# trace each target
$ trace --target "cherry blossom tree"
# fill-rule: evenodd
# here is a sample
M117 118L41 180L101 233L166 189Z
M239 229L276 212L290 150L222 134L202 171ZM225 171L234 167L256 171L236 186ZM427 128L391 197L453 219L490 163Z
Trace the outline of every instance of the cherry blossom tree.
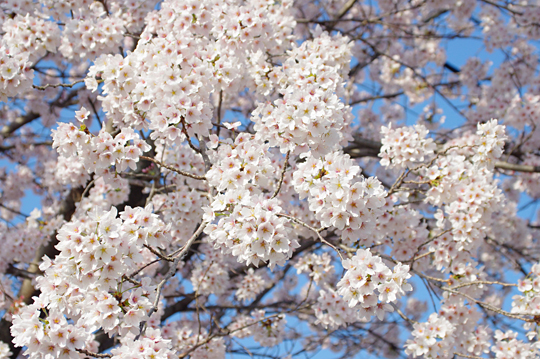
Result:
M0 229L0 358L150 358L354 358L369 354L382 358L540 358L540 226L533 209L540 197L540 80L537 42L540 38L540 3L532 0L376 0L249 0L5 0L1 2L0 115ZM461 64L452 59L474 46L473 54Z

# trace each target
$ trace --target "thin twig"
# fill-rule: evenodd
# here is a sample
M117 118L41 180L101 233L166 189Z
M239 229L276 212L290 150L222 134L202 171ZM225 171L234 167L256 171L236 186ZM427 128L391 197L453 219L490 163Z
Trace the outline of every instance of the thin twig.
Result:
M522 320L526 322L535 322L535 318L525 318L518 314L511 313L487 303L480 301L465 293L454 290L450 288L444 287L439 288L443 290L454 294L463 296L470 301L475 303L484 308L499 314L506 316L510 318ZM525 315L527 314L522 314Z
M104 353L94 353L84 349L76 349L77 352L90 356L98 358L112 358L113 356L112 354Z
M337 247L332 244L322 237L323 236L319 233L326 229L322 227L318 229L316 229L312 227L306 223L292 216L286 214L278 213L277 216L287 218L294 222L295 222L311 230L316 233L318 237L321 241L322 242L326 244L336 251L342 261L344 260L343 256L337 248Z
M286 170L288 166L290 151L288 151L286 155L286 157L283 166L279 182L277 187L274 193L271 198L272 199L276 197L281 189L285 174Z
M173 262L174 260L174 259L167 256L165 256L155 249L145 244L144 243L144 247L151 251L151 252L157 256L161 259L166 261Z
M156 163L156 164L169 170L182 175L188 177L199 180L206 180L205 176L200 176L183 171L173 167L165 164L160 161L150 157L146 156L140 156L140 158Z
M75 85L80 83L84 82L84 79L80 79L82 80L78 80L70 84L66 84L62 83L58 84L47 84L42 86L32 85L33 88L40 90L44 90L48 88L56 88L60 87L71 88Z
M195 152L200 153L201 153L201 149L194 146L189 135L187 131L187 126L184 118L182 116L181 122L182 128L181 132L182 131L186 137L187 141L189 145Z
M202 222L197 230L188 241L185 245L178 253L173 262L170 266L167 273L157 286L156 289L156 297L150 310L147 315L149 319L155 311L156 312L161 298L161 294L163 287L167 281L173 277L176 273L177 267L184 253L188 251L191 246L199 235L203 231L207 224L207 222ZM143 321L140 325L140 330L135 340L136 340L142 335L144 335L146 327L147 321Z
M217 112L217 127L216 134L218 137L219 139L220 132L221 126L222 128L221 121L221 114L222 104L223 94L223 90L220 90L219 97Z
M473 282L468 282L462 283L452 287L446 288L441 288L444 290L448 289L453 290L468 286L480 284L498 285L505 286L510 286L517 287L517 284L511 283L507 283L496 281L471 281Z

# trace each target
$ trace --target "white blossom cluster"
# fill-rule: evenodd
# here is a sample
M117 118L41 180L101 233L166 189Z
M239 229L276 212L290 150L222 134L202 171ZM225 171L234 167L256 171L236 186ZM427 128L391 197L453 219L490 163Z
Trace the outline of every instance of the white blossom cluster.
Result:
M189 352L190 358L197 359L221 359L225 357L226 347L222 337L218 337L210 339L208 333L203 329L199 330L191 323L169 322L162 330L163 336L171 340L173 346L179 354ZM196 350L192 350L195 346Z
M120 46L124 38L124 23L121 19L109 16L105 17L99 17L95 16L93 17L67 19L64 29L62 39L62 43L58 49L64 57L69 58L77 57L81 59L88 58L92 60L101 55L111 53ZM93 4L98 7L99 11L103 11L101 3L95 1Z
M351 308L345 299L335 291L331 289L319 290L319 296L316 305L314 306L315 314L317 318L316 324L320 324L325 327L337 327L365 319L359 316L359 312L355 308Z
M504 332L500 330L495 330L495 336L496 342L492 349L495 354L495 359L511 359L515 358L530 359L536 359L539 357L538 353L540 349L538 342L532 343L527 343L517 339L518 333L511 330Z
M31 68L32 63L28 61L28 54L22 54L10 55L10 50L4 46L0 46L0 51L4 54L0 59L0 102L4 102L7 103L8 97L12 97L25 92L31 88L34 76L34 72Z
M144 19L147 14L154 9L157 2L156 0L108 0L105 7L103 3L96 1L89 4L84 0L40 0L44 13L56 19L66 23L76 20L83 22L93 22L110 18L117 20L121 20L121 29L114 28L115 31L123 32L124 27L130 31L138 31L144 23ZM94 43L91 42L88 50L100 46L95 42L99 42L103 39L98 33L104 29L91 27L84 30L79 36L84 35L86 42L90 38L94 38ZM73 34L63 34L67 37L73 37ZM105 13L107 8L109 14ZM65 30L64 32L70 32Z
M358 239L366 238L370 236L375 228L377 217L384 212L380 209L385 203L385 191L381 183L374 177L366 178L358 175L361 169L350 159L349 155L336 152L326 154L325 158L319 158L312 154L307 154L305 162L298 164L298 168L293 174L293 182L295 190L299 193L301 199L308 197L309 208L324 227L333 226L342 231L342 239L349 245Z
M232 207L222 209L225 216L220 216L219 222L214 225L208 225L205 230L217 247L221 248L226 253L230 253L238 258L239 262L244 262L248 265L252 263L257 266L261 263L268 263L269 268L273 268L276 264L282 266L299 245L296 239L291 238L292 234L288 222L285 218L278 216L281 211L277 199L266 199L260 196L241 193L242 197L246 204L239 203Z
M263 276L255 272L253 268L249 268L247 273L242 280L235 294L238 300L246 302L256 298L256 296L264 290L267 284Z
M409 266L398 263L392 271L384 264L379 256L374 256L369 249L365 250L359 249L352 258L343 260L343 266L346 271L343 277L337 284L337 291L344 299L350 308L356 309L360 318L370 319L374 314L381 320L384 318L385 312L391 312L395 309L389 304L395 302L407 291L411 291L412 287L406 280L412 276L409 273Z
M243 338L252 335L254 340L264 347L271 347L280 344L284 338L285 326L287 323L285 315L281 314L275 315L266 315L265 310L255 310L249 316L243 315L236 318L228 327L231 331L232 335L239 338Z
M4 271L8 268L9 264L15 260L20 260L27 257L37 248L48 243L52 234L62 225L63 220L60 216L48 214L35 209L30 214L25 220L24 225L15 230L9 231L6 223L0 223L0 230L4 235L5 242L2 246L2 250L6 252L0 257L0 270ZM3 285L1 291L7 294L11 291L9 286L6 286L9 282Z
M21 309L20 313L14 316L12 330L16 345L28 347L30 358L46 358L64 353L64 357L82 357L75 349L84 349L85 340L92 337L91 333L100 328L111 335L117 333L124 335L131 333L138 334L140 322L150 319L148 315L155 295L155 286L150 285L150 278L142 278L141 285L135 286L122 278L127 273L134 272L142 261L143 245L166 248L170 242L167 227L149 209L127 207L117 219L116 207L107 212L96 209L89 213L85 221L76 220L66 224L59 230L57 248L60 252L53 262L45 256L40 268L46 275L39 277L37 286L41 289L40 297L32 304ZM47 320L40 320L40 316L44 310ZM48 350L33 350L39 347Z
M5 343L0 341L0 359L9 359L12 354L12 352L10 350L9 345Z
M267 198L261 190L270 186L270 176L274 170L269 159L265 154L268 146L252 138L247 134L239 134L236 138L234 143L226 142L219 147L215 154L215 164L208 172L206 177L210 185L214 186L220 192L214 197L210 207L205 209L205 219L210 222L217 215L219 219L218 224L211 224L206 227L205 231L215 243L216 247L220 247L224 252L231 253L240 261L257 265L261 262L268 262L271 268L277 264L282 265L292 255L292 251L299 246L295 238L291 238L291 229L287 224L287 219L278 216L282 211L277 198Z
M462 141L456 141L449 143L443 151L447 153L434 159L433 166L420 168L423 180L430 184L425 201L442 209L436 216L438 220L437 225L442 232L451 228L453 241L457 242L457 248L452 247L456 244L451 241L438 240L436 246L431 245L431 249L438 252L437 260L443 260L449 263L455 254L450 254L454 249L473 248L479 244L478 240L483 238L494 219L492 217L503 201L503 195L490 169L483 161L489 158L484 156L484 160L475 158L479 155L477 150L491 152L501 151L505 136L501 126L494 120L485 125L479 124L478 137L465 136Z
M380 162L382 166L401 169L401 168L412 167L421 163L433 156L436 146L431 138L426 138L429 132L424 125L415 125L412 127L404 127L392 129L391 123L387 127L383 126L381 129L382 139L381 138L382 146L379 155L382 158Z
M56 24L28 14L24 16L17 14L11 19L7 19L2 25L3 34L0 43L0 50L2 54L0 61L0 102L7 102L8 97L12 97L25 92L31 88L34 77L34 71L31 67L34 62L45 55L48 52L56 52L59 45L60 31Z
M109 173L110 167L114 165L115 171L122 172L128 168L135 169L140 156L151 148L133 129L128 128L124 128L113 138L111 134L102 129L97 136L92 136L89 132L85 132L82 128L77 128L74 124L60 123L57 130L53 130L53 148L57 148L60 155L66 157L71 157L76 156L83 160L83 166L89 173L96 172L96 174L103 175ZM67 177L71 171L66 171L63 175Z
M454 339L452 335L455 329L451 322L436 313L432 313L429 317L427 322L414 324L414 330L412 333L413 339L407 341L406 346L406 352L414 357L440 358L441 359L454 357L453 347L454 343Z
M139 31L144 22L145 17L155 6L157 0L111 0L104 3L97 1L89 2L82 0L39 0L43 5L42 11L63 24L61 36L56 37L62 41L58 48L64 57L70 59L86 59L93 60L100 55L113 52L123 45L130 46L130 42L125 40L126 31Z
M334 276L334 266L331 264L332 260L331 256L327 253L322 253L321 255L314 253L302 256L294 266L297 270L297 274L306 273L314 280L315 284L329 283Z
M242 79L249 66L242 66L251 53L261 48L283 48L289 46L291 27L295 20L286 12L290 4L275 4L260 0L250 2L239 8L235 1L225 1L219 4L210 4L193 0L181 3L164 2L160 10L148 14L148 23L135 50L124 58L120 56L104 55L98 58L89 71L86 81L87 87L94 90L98 87L97 78L104 80L103 91L106 95L103 99L103 108L118 127L129 126L137 129L146 128L153 130L153 139L158 138L173 140L178 136L181 143L186 136L175 127L182 127L189 136L208 136L212 127L213 103L211 94L222 90L241 91L245 85Z
M25 16L17 15L12 19L7 20L3 25L2 29L4 33L1 41L4 46L8 49L7 54L12 56L17 55L26 55L29 62L34 62L48 52L55 52L59 46L60 32L58 25L50 21L46 21L38 17L27 15Z
M391 245L392 255L393 258L400 261L406 261L413 257L420 245L428 240L429 231L426 229L426 225L421 222L421 214L408 206L394 206L394 203L387 199L389 208L385 208L385 213L378 217L377 227L375 232L381 234L378 236L374 236L371 242L366 241L362 243L369 246L377 240L391 240L391 243L385 242Z
M498 125L498 121L496 119L492 119L484 124L478 124L477 134L479 137L476 142L477 147L475 156L472 158L473 162L488 162L500 158L503 152L505 141L508 138L505 134L505 125Z
M512 313L526 313L532 315L540 315L540 263L533 265L529 276L523 279L518 282L518 289L522 294L513 296L512 309Z
M434 185L427 192L427 201L441 207L441 211L437 215L438 220L437 225L441 231L451 230L451 237L444 236L430 245L430 249L437 252L436 262L449 264L456 259L457 251L475 248L481 243L495 219L493 215L503 202L503 196L501 191L493 177L493 173L485 166L474 164L466 160L465 156L449 153L448 155L435 161L435 165L429 169L429 177ZM463 258L469 258L466 254Z
M135 357L142 359L170 359L174 357L175 353L171 347L171 340L164 339L158 329L153 328L149 328L144 332L146 333L137 340L129 338L123 341L121 346L111 349L112 359L131 359Z
M272 73L280 87L279 91L284 97L271 103L261 103L253 113L252 119L255 123L255 128L258 137L269 141L270 146L278 146L283 153L294 150L298 147L303 148L308 147L314 154L323 155L337 148L337 146L351 139L347 129L352 120L352 115L349 107L344 105L338 96L342 94L344 81L343 77L350 59L350 45L345 37L331 37L326 33L319 33L313 41L306 41L289 53L289 57L282 66L280 73L276 70Z

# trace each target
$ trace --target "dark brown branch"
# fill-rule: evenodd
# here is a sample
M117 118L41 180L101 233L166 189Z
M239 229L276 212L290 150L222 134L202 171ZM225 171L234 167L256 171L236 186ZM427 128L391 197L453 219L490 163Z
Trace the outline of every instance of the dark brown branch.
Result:
M518 172L539 173L540 171L540 166L524 165L513 164L506 162L499 161L495 163L495 167L501 169L505 170L509 170Z
M69 84L60 83L58 84L48 84L41 86L36 85L32 85L33 88L36 89L41 90L45 90L48 88L59 88L57 87L71 88L77 84L85 82L84 81L84 79L81 79Z
M4 137L8 137L20 128L29 123L39 118L40 114L34 112L30 112L23 116L19 117L18 117L12 122L6 125L0 130L0 134Z
M353 158L368 157L378 157L379 152L382 145L380 142L363 138L359 136L355 136L353 142L349 146L344 149L344 152L348 154ZM513 164L506 162L498 161L494 163L494 167L499 169L519 172L534 173L540 173L540 166Z

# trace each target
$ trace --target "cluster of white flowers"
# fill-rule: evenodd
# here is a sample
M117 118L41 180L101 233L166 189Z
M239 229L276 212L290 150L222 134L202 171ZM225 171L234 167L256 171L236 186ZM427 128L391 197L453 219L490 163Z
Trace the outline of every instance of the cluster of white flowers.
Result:
M77 156L58 156L56 160L54 171L50 174L52 178L48 178L51 184L57 182L64 185L69 184L79 186L83 186L87 183L90 178L90 176L88 172Z
M421 221L422 217L419 212L407 206L394 206L390 200L391 205L384 214L378 217L376 232L383 235L391 240L392 257L397 260L405 261L411 259L421 244L427 241L429 232L426 228L426 224ZM370 246L373 243L363 243ZM373 236L375 240L377 236Z
M194 231L198 223L203 212L202 207L208 203L205 197L199 192L184 185L175 187L177 191L165 194L157 194L151 199L155 209L159 209L162 219L167 223L171 223L171 234L174 242L183 245Z
M265 310L254 310L249 317L244 315L238 317L230 324L228 328L235 337L242 338L252 335L254 340L264 347L271 347L280 344L284 338L285 325L287 322L284 314L266 316Z
M34 78L34 71L31 67L33 62L44 56L48 52L56 52L59 45L60 31L57 24L30 15L22 16L17 14L12 18L6 20L3 24L2 29L4 33L0 42L0 50L2 54L0 61L0 102L7 102L8 97L16 96L30 89Z
M511 330L504 332L500 330L496 330L495 333L496 344L491 348L494 353L496 359L512 359L516 358L525 359L537 359L540 348L539 342L531 343L526 343L521 340L517 339L518 333Z
M358 321L365 318L359 317L359 312L355 309L350 307L344 298L330 288L326 290L320 290L318 299L314 307L315 314L317 318L316 324L320 324L326 327L337 327Z
M12 353L10 350L9 345L5 343L0 341L0 359L7 359L11 357Z
M27 14L26 16L17 15L12 19L7 20L2 27L4 34L1 41L4 46L9 50L8 54L12 56L14 55L23 54L27 55L29 61L34 62L48 52L55 52L60 44L60 31L57 24L53 22L44 20Z
M267 285L262 275L255 273L253 268L249 268L247 273L242 279L235 294L238 299L245 302L256 298L256 296L264 290Z
M270 180L274 174L274 168L267 154L269 146L263 142L253 138L253 136L246 133L241 133L235 138L234 142L230 139L221 141L221 144L217 143L209 144L214 148L218 146L217 150L208 154L214 164L206 175L209 184L214 187L219 191L225 191L225 194L218 194L215 198L211 206L214 211L219 211L224 209L229 204L242 203L242 201L234 198L245 192L256 194L262 192L260 187L270 189L272 184Z
M89 20L98 20L105 17L106 14L108 18L114 18L122 20L120 32L123 32L124 27L133 32L139 30L144 23L144 19L147 14L154 9L157 2L156 0L110 0L106 2L106 9L103 3L96 1L89 4L84 0L39 0L43 6L42 11L46 14L64 23L68 23L75 19L80 21ZM100 36L96 36L96 29L87 29L85 36L93 36L96 40L100 40ZM108 15L105 10L108 9ZM64 36L72 36L68 34Z
M126 273L134 272L142 261L143 245L166 248L171 240L167 232L168 228L151 212L151 208L143 209L139 207L134 209L129 207L117 217L116 207L112 207L107 213L97 209L89 213L84 221L76 219L64 225L59 231L57 248L60 252L53 263L47 256L39 267L46 274L38 279L37 287L42 290L40 296L33 304L22 308L18 315L14 315L12 330L16 345L29 347L30 358L43 358L65 351L75 354L75 349L82 349L85 338L90 337L93 332L100 328L111 335L117 333L124 335L128 333L138 334L140 322L150 319L148 315L156 289L147 277L143 278L138 287L122 279ZM44 309L48 313L46 321L38 319ZM47 351L33 350L37 347L47 348ZM73 324L68 324L67 319L73 320Z
M459 141L446 148L447 154L436 159L433 166L424 170L424 176L432 185L427 194L427 202L443 208L446 215L440 214L441 218L439 222L441 230L446 230L446 220L450 221L453 239L458 242L458 250L465 248L469 249L479 245L478 240L484 237L493 220L492 216L494 212L498 210L503 202L503 195L489 167L484 165L483 161L490 160L493 153L500 152L504 143L499 141L500 137L504 139L503 126L497 125L497 121L493 120L484 125L478 125L480 139L476 140L485 156L489 151L489 156L475 157L479 156L476 147L471 147L456 149L452 147L459 145ZM441 256L447 249L434 248L436 252L442 249ZM468 160L466 155L470 156L474 155L472 161ZM450 243L438 242L445 247ZM464 155L458 154L461 151Z
M212 156L215 160L215 164L206 175L207 181L219 191L224 191L215 196L210 206L206 208L205 220L209 222L218 214L220 219L217 224L208 225L205 231L210 237L224 252L231 253L240 261L257 265L261 262L268 262L271 268L277 264L284 265L286 259L290 258L294 249L299 246L296 240L291 237L291 228L287 225L287 219L278 216L282 211L277 198L267 198L262 189L272 188L270 179L275 170L265 152L267 145L255 140L248 134L239 134L233 143L225 141Z
M94 60L98 55L114 52L125 40L125 31L139 31L144 22L144 16L153 9L157 0L110 0L106 4L96 1L89 3L83 0L41 0L43 16L50 16L64 25L61 36L58 30L56 38L60 43L56 44L63 56L69 59L73 58ZM47 22L56 26L55 22L48 21Z
M181 321L170 321L162 329L163 337L171 340L173 349L176 351L176 357L189 353L190 358L197 359L224 359L226 350L224 341L222 337L209 338L208 332L203 328L199 329L193 322Z
M83 198L77 207L77 213L83 214L95 208L101 208L104 210L108 210L111 206L115 206L125 202L128 198L130 191L129 181L126 179L119 176L115 176L106 180L102 177L99 177L94 180L94 186L90 189L88 197Z
M452 325L453 330L446 335L445 340L445 345L449 346L454 345L454 352L465 353L472 355L479 356L489 352L491 332L486 325L479 325L481 318L481 313L474 307L469 306L461 295L448 293L443 306L439 310L439 323L444 319ZM478 295L473 292L463 291L466 294L477 296L482 296L483 289ZM457 283L453 281L449 286L453 286ZM468 278L468 283L475 279ZM427 328L431 330L431 325ZM439 355L444 356L444 354Z
M175 356L175 352L171 348L171 340L164 339L158 329L152 328L148 328L145 333L141 338L134 340L130 338L124 339L119 347L111 349L112 359L130 359L134 358L147 359L170 359Z
M475 156L473 158L473 162L491 162L492 160L500 158L503 152L505 141L508 138L505 134L505 125L498 125L498 121L496 119L492 119L484 124L478 124L477 134L479 137L476 141L477 148Z
M83 165L89 173L94 172L100 175L107 174L111 166L114 166L115 171L122 172L128 168L135 169L140 156L151 148L132 128L123 128L114 138L106 130L102 129L97 136L93 136L81 128L77 128L74 124L60 123L57 130L53 130L53 148L58 148L58 151L61 156L69 157L76 156L83 161ZM66 177L71 171L65 173Z
M4 46L0 46L0 50L3 55L0 59L0 102L8 103L8 97L12 97L25 92L31 88L34 75L34 72L31 68L31 62L29 62L27 54L23 54L11 55L9 49Z
M377 217L384 212L380 209L385 203L385 192L381 183L375 177L366 178L357 175L361 169L353 163L348 154L333 152L320 159L308 153L305 162L299 164L297 169L293 174L293 182L295 190L299 193L301 199L308 197L309 209L314 212L316 217L324 227L333 226L342 231L343 240L348 244L354 243L358 238L368 238L375 228Z
M13 324L11 328L12 335L14 335L13 343L17 346L25 346L29 349L25 352L29 358L34 359L63 357L64 358L84 358L83 354L79 353L76 349L84 349L86 345L85 340L93 335L87 332L82 328L68 322L59 308L48 308L46 320L41 320L40 316L46 304L40 300L30 305L21 309L21 313L14 316Z
M219 295L224 293L228 289L229 279L228 268L219 263L215 263L210 260L206 260L197 263L192 271L191 277L191 281L197 293L201 295L205 295L214 294Z
M431 138L426 138L429 132L424 125L415 125L412 127L404 127L393 129L390 123L387 127L383 126L381 129L382 139L381 138L382 146L379 155L382 158L380 162L382 166L399 169L414 166L430 159L436 149L436 145Z
M307 273L313 280L315 284L324 283L329 283L334 276L334 267L332 264L332 258L327 252L320 254L312 253L302 256L294 266L297 270L297 274L303 273Z
M452 335L455 329L451 322L436 313L432 313L429 317L427 322L414 324L413 339L406 341L406 353L415 357L422 356L430 358L450 359L454 357L453 344L454 346L454 339Z
M513 296L512 309L512 313L526 313L530 315L540 315L540 262L532 266L530 275L526 278L519 281L518 285L518 289L522 294Z
M78 57L82 59L88 58L92 60L102 54L112 53L121 43L124 38L124 24L122 20L117 18L108 16L103 18L85 18L69 19L65 25L63 33L62 42L59 49L64 57L69 58ZM93 4L100 4L98 1Z
M22 225L13 230L9 230L7 223L0 223L0 230L4 235L4 242L2 246L3 254L0 258L0 271L5 272L9 264L15 261L21 261L30 256L33 251L37 248L48 243L50 236L63 224L63 219L55 214L53 217L47 216L40 211L35 209ZM3 286L2 288L6 289L10 287Z
M337 284L338 293L343 297L350 307L358 310L359 317L368 319L375 314L381 320L384 318L385 312L393 312L393 307L387 303L395 302L407 291L411 291L412 287L406 280L412 276L409 273L409 266L399 263L395 266L393 271L388 268L378 256L373 256L370 250L359 249L352 258L343 260L343 266L346 271L343 277Z
M103 91L103 106L108 115L118 127L131 126L138 129L149 128L153 130L153 138L180 138L181 143L185 138L181 131L177 131L176 127L182 127L189 136L208 136L212 126L213 105L212 94L221 90L242 91L245 87L242 77L251 66L244 66L251 53L260 49L289 47L293 19L285 10L292 5L287 2L278 4L260 0L247 3L241 7L234 1L225 1L218 4L190 0L182 3L164 2L160 10L148 14L148 23L135 50L124 58L119 55L102 55L89 70L85 85L94 91L98 85L96 76L104 80Z
M350 45L347 38L339 36L331 37L326 33L321 33L313 41L306 41L300 46L291 51L280 72L276 68L272 73L280 87L280 92L284 97L271 103L263 103L253 112L252 119L255 123L255 128L258 137L269 141L270 145L280 147L283 153L294 149L298 146L307 147L316 154L323 155L343 144L350 139L348 127L352 120L352 115L349 107L344 105L338 97L343 91L343 78L345 70L348 66L350 58Z
M287 219L277 215L282 212L277 199L266 199L260 196L251 196L246 192L245 197L237 198L234 207L222 208L226 216L222 216L217 224L207 226L205 230L217 247L221 248L224 253L232 253L239 261L256 265L267 262L269 267L273 268L276 264L281 266L285 264L286 259L290 258L295 248L299 246L297 240L292 238L291 228L287 224Z

